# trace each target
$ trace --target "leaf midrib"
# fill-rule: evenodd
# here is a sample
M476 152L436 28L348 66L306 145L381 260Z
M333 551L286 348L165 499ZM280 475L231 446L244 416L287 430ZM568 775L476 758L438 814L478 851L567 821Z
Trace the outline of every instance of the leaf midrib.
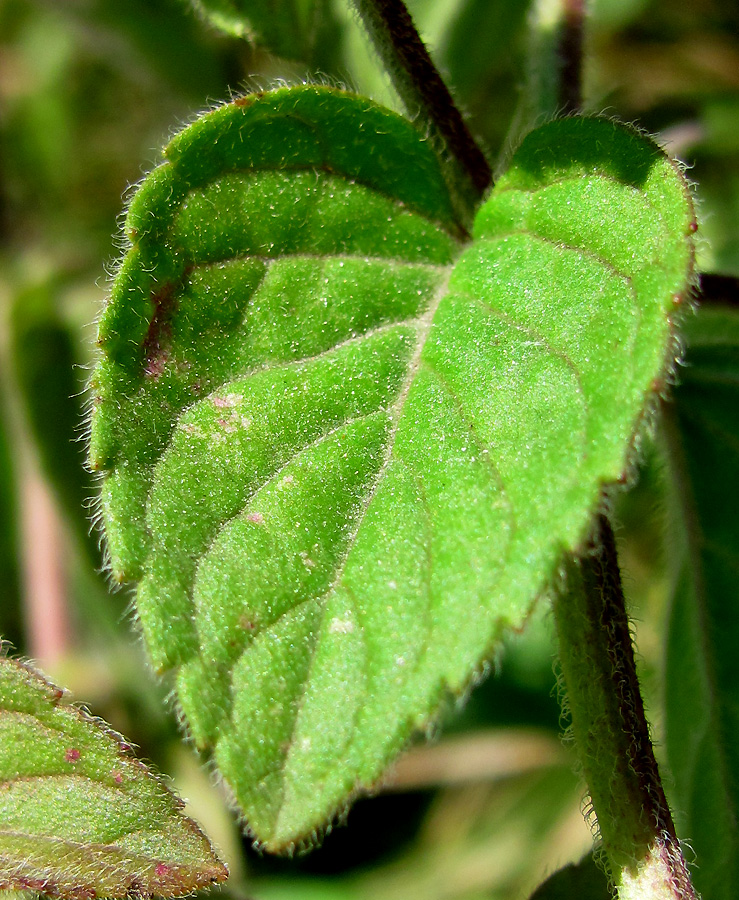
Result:
M418 320L419 325L416 347L409 363L406 377L394 403L389 409L391 421L384 458L360 512L357 517L357 523L347 543L347 549L337 568L335 577L321 598L329 596L337 587L344 573L346 564L352 551L368 510L374 498L392 459L397 432L401 421L404 406L421 364L421 357L433 325L433 321L440 304L446 295L452 271L451 265L438 287L434 298L425 312ZM308 686L312 683L310 675L315 662L319 642L317 638L311 650L306 677L303 682L301 694L297 701L293 727L288 749L279 768L284 773L288 766L290 755L295 744L294 738L306 699ZM286 809L284 799L286 784L283 776L280 783L281 797L274 820L273 834L279 834L282 817ZM360 622L359 631L362 635L363 629Z

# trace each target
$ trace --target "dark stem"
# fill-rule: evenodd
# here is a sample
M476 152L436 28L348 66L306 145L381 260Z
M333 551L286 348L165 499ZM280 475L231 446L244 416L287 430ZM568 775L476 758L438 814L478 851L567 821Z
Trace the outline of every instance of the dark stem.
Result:
M563 114L573 114L581 111L583 101L582 88L583 49L585 25L585 0L563 0L563 16L559 44L559 52L561 67L559 90L559 104Z
M699 298L701 302L709 304L727 305L739 307L739 277L710 273L702 273L699 278Z
M382 61L410 115L418 114L427 121L440 138L443 145L467 178L477 201L492 184L492 173L489 163L467 127L445 83L430 57L402 0L354 0L355 5Z
M634 776L640 803L656 841L658 851L667 866L675 895L685 900L696 897L676 835L671 813L666 799L653 749L636 671L633 645L622 585L614 533L607 516L601 513L597 516L596 526L583 562L583 577L586 604L592 620L604 635L613 690L617 700L619 719L626 741L629 767Z

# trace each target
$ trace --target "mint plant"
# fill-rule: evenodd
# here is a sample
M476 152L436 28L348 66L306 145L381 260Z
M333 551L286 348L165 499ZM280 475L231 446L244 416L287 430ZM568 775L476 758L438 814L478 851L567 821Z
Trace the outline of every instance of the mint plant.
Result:
M224 780L250 836L268 851L290 852L310 845L359 794L372 791L413 736L433 725L445 700L466 694L508 631L523 629L536 606L552 598L562 674L576 747L597 818L604 865L620 898L695 897L676 834L696 832L709 896L730 896L735 855L730 706L714 685L733 683L728 654L676 624L670 660L690 659L696 677L687 693L700 734L681 735L681 717L670 711L668 749L681 816L676 830L656 764L638 682L608 509L639 459L639 446L658 420L681 350L681 329L693 285L695 212L682 170L647 136L605 117L579 116L583 4L533 5L531 25L536 56L512 139L517 146L496 182L400 2L360 2L356 7L407 110L408 118L344 89L305 85L241 94L175 135L130 202L124 226L127 248L99 323L100 358L91 380L90 468L101 474L101 508L113 581L136 586L136 614L153 668L171 679L187 733ZM713 536L710 512L692 497L701 442L682 444L696 407L684 391L666 418L666 452L680 481L674 520L690 523L677 541L682 591L674 613L707 635L717 597L730 581L703 577L709 546L731 547L729 537ZM118 879L78 882L77 863L50 876L21 875L22 847L1 883L61 894L181 893L226 874L200 837L198 860L157 849ZM236 36L259 36L278 53L310 60L333 16L321 3L303 3L275 18L258 5L203 0L194 5L208 21ZM717 314L707 351L721 381L733 378L733 319ZM20 805L17 817L31 856L38 843ZM717 827L700 830L704 784ZM59 829L46 804L38 815Z

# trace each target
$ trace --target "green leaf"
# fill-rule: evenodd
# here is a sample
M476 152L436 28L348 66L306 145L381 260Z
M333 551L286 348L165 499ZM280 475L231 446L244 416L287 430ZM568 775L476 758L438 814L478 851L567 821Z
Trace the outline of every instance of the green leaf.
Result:
M677 808L679 832L696 854L695 885L704 897L728 900L739 893L739 706L739 662L736 651L739 644L739 564L736 501L739 494L739 309L720 304L702 307L686 328L687 350L672 408L665 416L665 430L675 494L676 530L672 545L683 550L669 622L666 674L666 747L674 781L674 801Z
M227 872L194 822L181 814L182 804L132 754L121 738L82 710L70 704L62 692L25 664L0 656L0 888L33 889L54 897L74 898L144 896L179 896L225 879Z
M563 120L531 134L477 217L473 241L464 250L436 159L410 123L366 100L332 90L304 87L250 97L209 114L179 135L165 150L167 161L144 182L129 211L126 228L133 241L99 326L103 357L94 378L91 463L106 472L102 502L115 578L138 578L137 612L156 667L176 667L178 696L197 745L211 749L253 832L271 849L287 848L310 835L355 793L371 786L414 731L426 724L446 692L463 692L507 626L519 627L556 572L563 552L579 545L603 483L621 478L646 405L672 356L674 300L684 288L691 257L692 213L684 182L650 141L607 120Z
M288 59L309 60L324 30L334 28L334 18L330 3L325 0L189 0L189 4L201 15L216 28L234 37L244 38L258 42L277 54Z

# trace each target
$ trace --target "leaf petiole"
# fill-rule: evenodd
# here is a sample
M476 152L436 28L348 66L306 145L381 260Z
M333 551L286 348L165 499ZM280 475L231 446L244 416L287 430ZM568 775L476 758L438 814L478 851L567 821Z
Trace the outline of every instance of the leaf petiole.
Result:
M352 0L377 53L409 115L427 130L444 169L463 224L468 227L482 196L492 185L492 173L488 161L472 135L417 31L403 0Z

